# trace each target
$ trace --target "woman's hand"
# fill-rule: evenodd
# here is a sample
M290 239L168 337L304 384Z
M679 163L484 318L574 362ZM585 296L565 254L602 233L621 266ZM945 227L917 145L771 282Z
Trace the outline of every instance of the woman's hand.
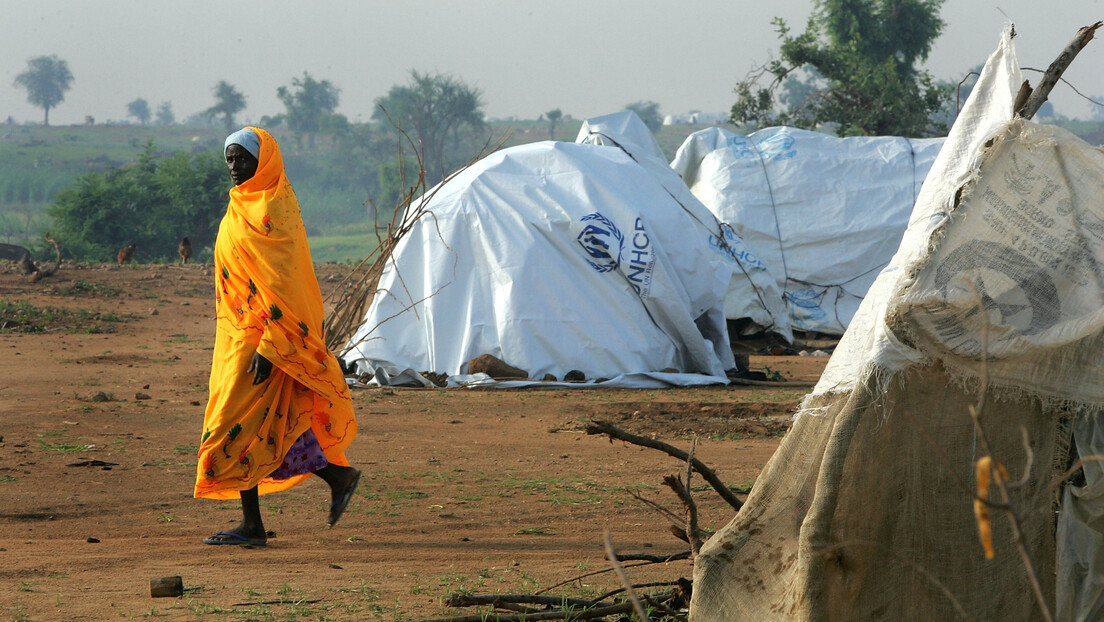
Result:
M270 375L273 365L270 361L255 351L247 373L251 371L254 375L252 384L256 385L265 381Z

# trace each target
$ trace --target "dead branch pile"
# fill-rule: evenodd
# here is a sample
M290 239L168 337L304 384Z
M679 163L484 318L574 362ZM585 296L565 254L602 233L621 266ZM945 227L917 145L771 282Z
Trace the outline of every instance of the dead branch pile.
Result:
M398 156L400 183L405 192L396 207L386 228L386 236L381 236L381 227L376 223L377 248L356 266L324 301L332 309L325 318L326 346L340 357L358 344L351 342L376 293L379 280L385 268L392 259L394 249L420 219L430 213L427 206L438 191L463 171L479 160L502 147L509 136L488 140L475 156L431 189L427 189L425 164L422 152L406 132L393 121L391 122L401 135ZM416 180L408 185L403 144L413 152L418 169ZM371 327L366 336L359 340L364 341L378 327ZM423 301L415 301L405 311Z
M593 421L585 427L587 434L603 434L628 443L659 450L686 462L685 481L681 475L668 475L663 483L674 491L685 511L685 517L633 493L629 493L649 508L668 518L672 533L681 540L689 544L689 550L671 555L621 554L616 551L608 531L604 535L605 552L610 567L570 578L531 594L509 595L480 595L465 593L452 594L446 603L450 607L491 607L493 612L426 620L420 622L520 622L532 620L578 620L627 619L633 612L640 621L659 620L687 620L693 582L683 577L670 581L634 584L625 569L640 566L694 558L700 549L703 538L713 534L699 528L697 506L691 494L690 478L695 471L702 475L726 502L739 511L742 504L712 470L694 456L696 438L689 453L662 442L629 433L603 421ZM590 600L547 595L547 592L590 576L614 572L624 586ZM638 593L641 589L666 588L659 591Z

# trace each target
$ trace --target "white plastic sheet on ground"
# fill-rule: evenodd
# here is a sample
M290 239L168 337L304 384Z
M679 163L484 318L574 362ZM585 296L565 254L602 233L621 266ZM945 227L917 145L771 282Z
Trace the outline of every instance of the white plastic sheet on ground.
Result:
M510 389L515 388L538 389L564 389L575 390L598 389L660 389L678 387L724 385L729 383L728 378L697 374L654 372L639 372L641 373L622 374L610 379L596 379L578 382L522 380L508 380L498 381L483 373L448 376L445 387L483 388ZM375 377L365 383L351 379L347 379L349 386L363 388L370 386L383 386L394 385L432 387L436 386L432 381L411 370L406 370L406 376L394 377L382 373L378 368Z
M842 335L871 284L898 247L919 190L944 140L888 137L841 138L787 127L774 127L741 136L718 127L695 132L683 143L671 165L693 192L722 221L728 223L776 279L788 305L793 329Z
M775 277L728 223L723 222L692 193L679 175L671 168L652 133L633 111L622 111L584 120L576 139L576 143L598 145L621 149L656 178L687 214L715 233L708 238L710 245L724 250L735 268L725 297L724 312L726 318L734 320L746 319L751 321L742 327L745 334L764 332L774 333L792 343L792 331L782 292Z
M612 378L621 374L667 370L721 377L734 366L721 305L733 270L729 256L708 243L712 232L685 212L656 179L621 150L580 144L543 142L498 151L463 171L435 194L425 215L401 241L380 281L378 291L344 360L363 372L382 367L399 374L405 369L458 375L468 373L468 360L489 353L539 379L547 373L561 379L568 370L579 369L588 378Z

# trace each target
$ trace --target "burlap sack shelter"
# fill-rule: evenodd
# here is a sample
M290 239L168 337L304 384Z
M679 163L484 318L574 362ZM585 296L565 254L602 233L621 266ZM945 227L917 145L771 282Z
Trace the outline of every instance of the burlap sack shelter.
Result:
M1104 155L1069 133L1012 117L1013 104L1021 79L1010 34L1003 35L923 186L900 250L872 286L814 392L804 402L793 427L763 471L740 514L706 543L695 563L691 620L1042 620L1037 599L1003 511L992 509L994 558L986 560L974 514L975 464L984 454L968 408L984 403L979 419L993 453L1015 481L1027 473L1012 499L1048 607L1064 620L1099 619L1102 505L1102 470L1085 468L1086 486L1066 488L1066 505L1055 520L1060 487L1054 485L1067 464L1071 424L1081 454L1094 450L1095 426L1104 396Z

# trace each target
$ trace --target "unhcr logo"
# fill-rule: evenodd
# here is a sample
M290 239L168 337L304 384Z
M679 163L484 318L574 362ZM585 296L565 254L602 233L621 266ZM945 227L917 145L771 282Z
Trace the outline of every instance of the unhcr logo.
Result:
M585 225L577 237L577 241L586 254L588 263L598 272L610 272L618 269L626 276L634 291L642 298L649 297L655 265L655 257L650 235L642 218L637 218L628 239L611 220L599 213L592 213L579 219Z
M797 151L794 147L795 139L786 132L780 132L763 140L757 144L747 137L736 136L729 139L729 145L736 159L761 158L766 161L785 160L792 159L797 155Z
M635 222L633 231L628 250L629 259L627 269L627 277L635 292L642 298L649 298L650 291L655 265L655 257L651 244L650 236L644 224L643 219L638 217Z
M621 261L621 255L624 243L624 236L612 221L600 213L592 213L581 218L580 221L584 223L584 227L577 237L577 241L586 254L588 263L598 272L608 272L618 268Z
M729 225L721 222L720 228L723 238L712 232L708 237L707 242L709 246L727 259L746 269L758 269L765 270L764 264L748 249L744 246L743 242Z

